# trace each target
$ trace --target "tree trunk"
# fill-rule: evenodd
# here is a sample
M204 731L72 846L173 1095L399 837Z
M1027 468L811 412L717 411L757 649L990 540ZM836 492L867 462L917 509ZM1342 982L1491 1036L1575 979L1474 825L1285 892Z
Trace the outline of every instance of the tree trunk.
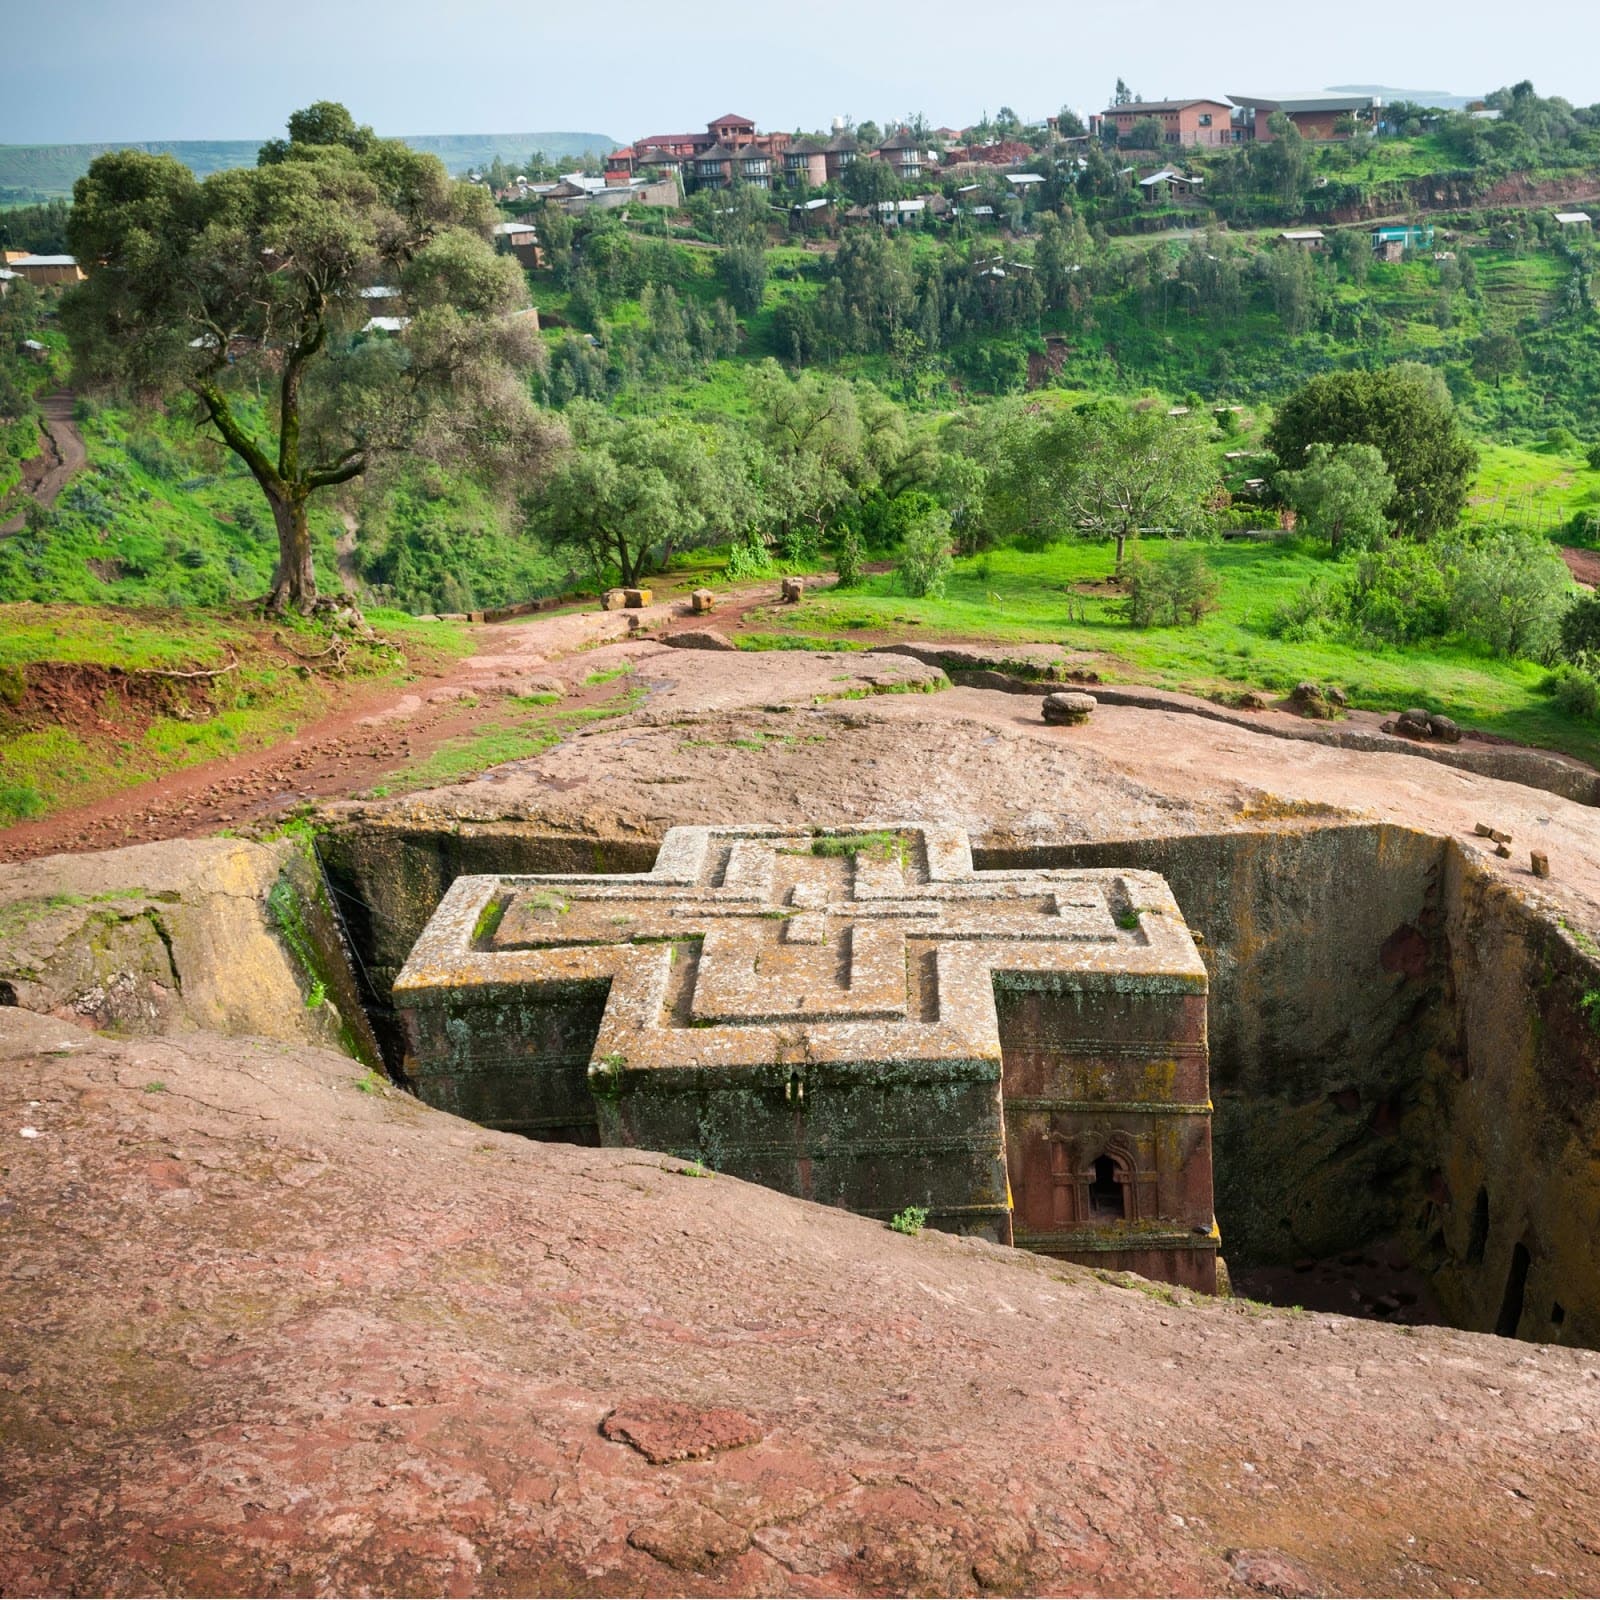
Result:
M1123 569L1127 533L1125 529L1119 529L1115 535L1115 573L1120 574Z
M619 533L615 539L618 559L620 582L623 587L638 587L639 568L642 564L642 558L637 562L631 559L626 534Z
M313 567L306 501L304 497L281 498L269 496L278 536L279 557L268 601L269 610L280 611L292 608L302 613L309 613L315 605L317 590Z

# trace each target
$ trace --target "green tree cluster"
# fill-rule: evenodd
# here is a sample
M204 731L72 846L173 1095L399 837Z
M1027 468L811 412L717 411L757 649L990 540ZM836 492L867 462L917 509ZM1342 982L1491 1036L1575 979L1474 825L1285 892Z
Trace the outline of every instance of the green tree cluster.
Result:
M1282 468L1292 473L1307 467L1312 446L1370 445L1379 451L1393 478L1394 490L1384 510L1395 529L1414 537L1426 537L1455 527L1465 505L1468 486L1477 466L1477 452L1463 432L1448 390L1436 372L1410 362L1379 370L1326 373L1313 378L1281 404L1266 437Z
M313 497L356 479L385 456L424 454L524 471L537 467L553 435L531 406L524 373L537 361L537 346L511 313L526 301L522 271L488 244L489 204L481 190L451 181L440 162L357 126L343 107L323 102L291 116L288 137L263 146L258 167L219 172L201 182L175 159L127 149L98 157L76 187L69 234L74 253L97 266L61 305L79 383L192 399L200 421L245 463L265 498L278 536L278 562L268 598L271 607L311 610L318 600L307 511ZM370 306L360 291L379 282L402 287L410 321L396 337L363 337Z

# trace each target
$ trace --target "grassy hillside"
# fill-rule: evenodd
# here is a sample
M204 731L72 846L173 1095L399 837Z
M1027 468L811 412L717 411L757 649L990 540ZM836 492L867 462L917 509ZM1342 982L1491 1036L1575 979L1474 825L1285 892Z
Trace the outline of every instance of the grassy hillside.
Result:
M90 465L25 532L0 541L0 600L170 606L215 606L249 600L266 592L277 547L265 500L236 456L201 438L181 415L79 404L79 412ZM337 587L341 572L335 546L348 515L357 526L359 540L344 569L377 602L414 612L479 610L571 588L578 579L566 563L519 536L506 513L470 479L419 466L372 485L352 487L342 505L326 497L313 506L314 556L326 587ZM0 485L20 468L0 452Z
M1218 609L1196 626L1135 628L1113 614L1121 593L1105 584L1113 564L1110 544L1071 542L1040 553L1004 549L957 561L943 599L911 599L892 573L870 577L858 589L809 595L803 608L775 609L771 644L813 637L821 649L865 637L928 640L934 637L1042 641L1103 654L1102 674L1110 681L1147 682L1213 697L1253 686L1286 693L1303 679L1342 687L1354 706L1384 712L1417 705L1453 716L1463 724L1600 761L1600 730L1593 721L1568 714L1545 690L1547 671L1528 661L1500 659L1464 643L1438 640L1423 647L1360 648L1334 639L1294 642L1273 636L1273 617L1314 579L1328 580L1340 567L1324 546L1287 542L1225 544L1205 551L1220 584ZM1161 562L1183 546L1145 540L1144 554Z
M27 204L70 194L77 178L85 174L94 156L123 147L174 155L200 176L233 167L254 165L262 140L192 141L130 141L84 144L0 145L0 204ZM438 155L455 174L490 163L497 156L508 162L522 163L536 150L556 159L573 158L591 151L605 153L616 147L617 141L605 134L576 131L533 131L503 134L408 135L401 138L415 149Z

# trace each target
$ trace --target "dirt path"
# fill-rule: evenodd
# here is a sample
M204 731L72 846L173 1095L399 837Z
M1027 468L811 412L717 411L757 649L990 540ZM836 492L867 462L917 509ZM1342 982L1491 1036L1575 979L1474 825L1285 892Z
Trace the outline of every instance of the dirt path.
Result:
M1561 554L1575 582L1591 589L1600 586L1600 551L1573 547L1562 547Z
M773 603L771 583L723 595L714 618L692 617L685 597L674 593L644 611L562 613L470 628L476 652L405 684L355 686L338 709L268 749L197 765L49 817L0 829L0 861L22 860L60 851L97 850L158 839L199 835L258 823L313 799L349 796L374 789L453 740L480 732L496 701L545 689L554 678L564 692L558 711L587 710L627 692L626 682L582 683L592 670L620 663L589 658L588 651L628 639L638 630L659 634L710 624L735 627L746 612Z
M73 415L76 398L71 391L62 389L47 396L42 405L42 426L45 437L44 470L36 482L24 477L24 491L43 508L51 506L67 483L86 463L86 447ZM25 508L0 525L0 538L22 532L26 524Z

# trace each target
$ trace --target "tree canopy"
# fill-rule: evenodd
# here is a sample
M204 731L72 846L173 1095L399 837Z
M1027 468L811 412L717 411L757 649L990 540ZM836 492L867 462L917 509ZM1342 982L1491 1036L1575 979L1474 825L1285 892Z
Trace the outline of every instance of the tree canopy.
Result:
M264 146L257 167L221 171L201 181L172 157L125 150L97 157L76 187L69 242L90 273L62 302L79 382L119 386L144 396L188 393L201 421L243 460L270 504L280 555L269 598L272 607L313 608L317 597L308 522L311 497L362 475L383 456L406 451L524 466L539 459L551 434L532 408L521 372L537 359L536 342L510 313L526 302L525 280L514 259L496 255L487 239L490 208L481 190L451 181L439 160L357 127L345 108L325 102L290 117L289 138ZM377 284L401 290L406 317L387 331L365 331L374 305L361 291Z
M1306 533L1328 539L1336 554L1351 549L1370 549L1382 542L1388 527L1385 509L1394 496L1395 484L1381 452L1371 444L1311 444L1304 469L1280 472L1277 482L1278 492L1295 510Z
M998 408L978 449L989 464L984 515L991 536L1033 542L1072 536L1115 540L1117 569L1122 568L1128 542L1147 530L1186 534L1200 525L1210 491L1216 487L1216 469L1201 428L1189 419L1109 402L1087 405L1040 423L1021 405Z
M1266 438L1283 468L1295 473L1307 465L1312 445L1369 444L1380 451L1394 478L1394 491L1384 511L1396 529L1423 538L1455 526L1465 505L1467 489L1477 465L1477 453L1460 428L1449 394L1437 372L1411 362L1380 370L1327 373L1316 376L1282 403Z

